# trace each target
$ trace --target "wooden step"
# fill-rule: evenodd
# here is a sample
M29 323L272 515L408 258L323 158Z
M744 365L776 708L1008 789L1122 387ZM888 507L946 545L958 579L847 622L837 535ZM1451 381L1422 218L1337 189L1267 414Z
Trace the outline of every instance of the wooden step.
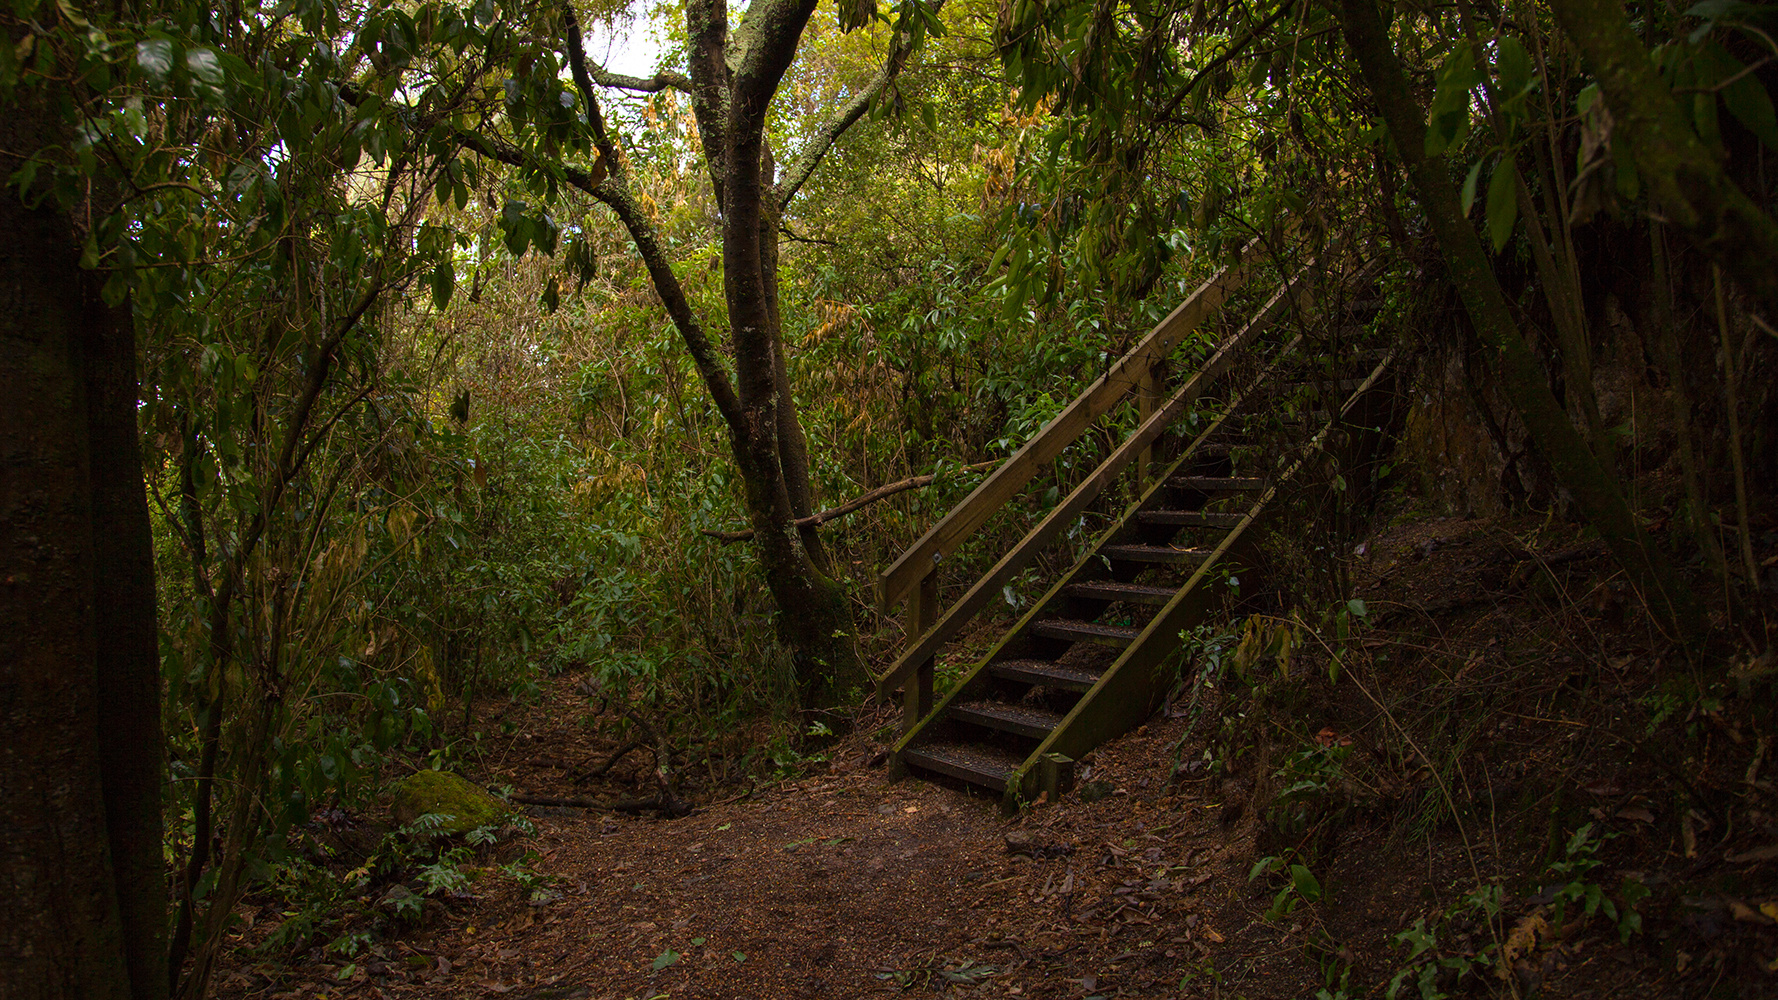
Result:
M988 667L989 673L1001 678L1050 688L1080 691L1087 691L1097 682L1099 675L1093 672L1044 660L1022 659L1012 659L993 662Z
M1137 517L1138 523L1182 527L1205 527L1232 528L1239 524L1244 515L1237 513L1218 513L1195 511L1171 510L1147 510L1138 512Z
M952 703L948 713L951 719L1036 739L1044 739L1063 720L1063 714L1044 709L1020 704L985 701Z
M1248 477L1176 476L1168 481L1168 485L1180 489L1189 489L1207 493L1222 492L1247 492L1263 490L1268 483L1264 478Z
M1046 619L1033 623L1032 630L1041 636L1075 642L1086 641L1121 648L1128 646L1140 633L1141 629L1137 627L1105 625L1093 622L1068 619Z
M935 741L904 750L900 758L907 765L953 777L1000 792L1005 792L1010 775L1025 759L1013 751L995 746Z
M1121 544L1103 546L1098 553L1113 561L1136 562L1184 566L1195 566L1205 561L1212 552L1211 548L1179 548L1162 545Z
M1160 606L1166 604L1176 592L1176 588L1160 587L1105 580L1069 584L1064 590L1071 596L1088 599L1112 601Z

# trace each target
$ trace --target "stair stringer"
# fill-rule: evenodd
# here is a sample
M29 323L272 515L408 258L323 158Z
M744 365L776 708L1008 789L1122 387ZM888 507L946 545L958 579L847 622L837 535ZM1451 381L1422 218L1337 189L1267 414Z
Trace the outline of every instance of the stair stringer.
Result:
M1153 507L1162 496L1168 480L1195 457L1200 449L1241 407L1303 340L1298 335L1283 346L1261 372L1156 476L1154 482L1091 544L1075 562L989 650L934 707L896 742L891 751L891 775L899 777L904 769L900 754L918 743L928 730L947 715L952 703L978 694L987 683L989 666L1028 644L1031 626L1043 616L1052 612L1056 603L1067 599L1065 589L1071 584L1100 578L1104 573L1104 563L1099 554L1105 546L1126 541L1137 532L1136 514ZM1027 769L1036 757L1026 759Z
M1184 629L1205 620L1213 608L1214 596L1203 582L1220 563L1238 560L1258 536L1247 533L1265 514L1280 490L1292 481L1327 435L1378 381L1394 360L1392 350L1316 433L1298 451L1297 456L1256 500L1245 517L1231 530L1173 598L1079 700L1045 739L1008 778L1001 808L1010 811L1037 797L1041 762L1055 754L1073 760L1142 723L1159 704L1170 682L1160 674L1160 666L1178 647L1178 636Z
M1074 760L1140 724L1159 705L1170 683L1161 676L1161 666L1179 647L1179 633L1208 619L1215 611L1217 596L1206 581L1220 565L1239 562L1252 549L1247 530L1261 517L1280 484L1269 487L1237 526L1229 531L1193 575L1071 709L1060 724L1009 777L1002 807L1011 811L1038 795L1038 763L1054 753Z

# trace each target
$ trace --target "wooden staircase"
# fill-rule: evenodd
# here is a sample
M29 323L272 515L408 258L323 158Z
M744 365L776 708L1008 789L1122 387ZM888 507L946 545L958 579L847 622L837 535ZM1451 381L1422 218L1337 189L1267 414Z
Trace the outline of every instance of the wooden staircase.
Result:
M1170 354L1240 290L1256 267L1248 259L1214 275L881 574L879 596L886 612L905 598L908 645L876 682L882 698L901 690L905 730L893 749L894 771L944 775L995 791L1009 810L1047 793L1052 799L1072 786L1075 760L1147 718L1171 684L1167 661L1179 647L1181 633L1214 615L1222 605L1228 576L1243 563L1256 537L1253 527L1334 427L1386 375L1393 354L1370 351L1362 375L1319 379L1322 400L1303 417L1280 419L1272 405L1301 385L1296 353L1305 337L1283 335L1274 328L1293 306L1301 322L1339 322L1339 318L1318 316L1308 293L1320 271L1312 262L1284 280L1192 375L1163 397ZM937 602L937 567L1062 451L1133 394L1137 405L1136 428L942 614ZM932 699L935 654L1070 528L1079 530L1093 503L1128 472L1134 498L936 705ZM1256 446L1260 423L1295 428L1295 446L1269 450ZM1195 434L1168 457L1166 434L1189 423Z

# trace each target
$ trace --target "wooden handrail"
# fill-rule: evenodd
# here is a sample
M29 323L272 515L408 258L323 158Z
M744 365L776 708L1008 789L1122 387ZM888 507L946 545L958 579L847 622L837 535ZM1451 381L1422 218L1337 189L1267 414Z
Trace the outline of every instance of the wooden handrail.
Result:
M907 596L918 583L1031 480L1047 464L1141 383L1141 376L1169 354L1234 291L1246 282L1249 260L1259 245L1257 240L1244 249L1240 261L1220 269L1150 331L1145 337L1008 459L886 569L879 578L879 605L885 613Z
M929 628L905 649L888 671L878 678L879 695L884 697L935 654L941 645L967 624L1010 578L1025 566L1067 526L1138 456L1148 449L1203 391L1231 367L1236 355L1271 324L1284 300L1308 277L1313 267L1311 263L1286 280L1260 309L1241 329L1227 339L1201 368L1060 503L1034 527Z

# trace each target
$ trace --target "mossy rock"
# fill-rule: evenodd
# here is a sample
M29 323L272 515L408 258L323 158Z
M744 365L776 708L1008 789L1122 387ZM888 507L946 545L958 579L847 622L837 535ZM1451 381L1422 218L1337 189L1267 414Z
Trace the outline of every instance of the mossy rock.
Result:
M409 775L398 783L391 806L392 815L398 825L407 826L424 815L435 814L444 818L435 829L440 835L460 835L482 826L503 824L513 815L512 807L460 776L443 771L421 770Z

